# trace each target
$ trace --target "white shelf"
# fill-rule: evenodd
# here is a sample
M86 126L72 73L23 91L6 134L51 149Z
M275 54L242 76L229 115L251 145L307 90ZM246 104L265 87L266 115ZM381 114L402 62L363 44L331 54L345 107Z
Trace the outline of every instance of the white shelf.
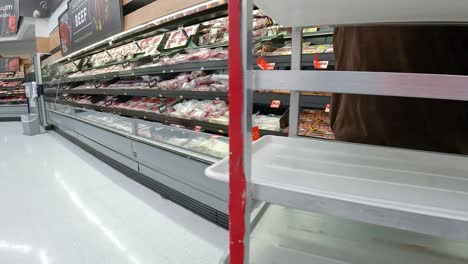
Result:
M331 215L384 226L455 239L468 240L468 157L353 144L297 138L288 138L268 136L261 139L253 144L252 181L255 199L294 208ZM229 162L227 158L206 169L206 173L211 178L228 182L228 166Z
M309 91L354 94L380 95L387 96L398 96L424 98L462 100L468 101L468 76L402 73L373 72L325 71L296 71L279 70L275 71L251 71L255 81L253 90L272 90L270 89Z
M250 263L261 264L366 264L391 264L400 263L423 264L465 264L468 260L468 242L462 243L424 235L346 220L316 214L277 206L270 206L252 233L250 243L251 247Z
M321 0L291 0L287 1L277 0L254 0L254 3L263 11L281 25L288 27L305 26L359 24L394 23L459 23L468 21L468 3L463 0L391 0L329 0L325 1Z

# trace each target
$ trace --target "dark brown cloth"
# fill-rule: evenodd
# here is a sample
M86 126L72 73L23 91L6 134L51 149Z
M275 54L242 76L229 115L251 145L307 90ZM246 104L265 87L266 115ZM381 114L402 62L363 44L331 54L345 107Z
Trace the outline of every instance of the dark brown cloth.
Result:
M335 94L332 98L331 121L337 140L344 141L404 148L462 154L468 154L468 102L412 98ZM335 29L334 47L336 66L336 70L343 71L365 71L445 74L468 75L468 27L446 26L442 27L426 26L381 26L377 27L341 27Z

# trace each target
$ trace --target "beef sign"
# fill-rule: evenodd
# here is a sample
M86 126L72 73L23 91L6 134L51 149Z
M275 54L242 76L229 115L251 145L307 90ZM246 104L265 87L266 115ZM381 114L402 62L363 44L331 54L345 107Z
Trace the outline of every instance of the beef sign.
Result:
M60 35L62 42L62 51L64 55L77 51L99 41L118 33L122 31L123 26L122 21L122 9L121 0L71 0L68 5L68 11L59 18L60 31Z

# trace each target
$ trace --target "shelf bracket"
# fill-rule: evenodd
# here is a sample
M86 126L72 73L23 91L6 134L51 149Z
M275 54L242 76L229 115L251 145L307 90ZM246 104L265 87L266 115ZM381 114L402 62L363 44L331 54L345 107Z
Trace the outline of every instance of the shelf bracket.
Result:
M292 47L291 66L291 70L301 70L302 56L302 51L303 31L303 27L294 27L292 30ZM300 91L291 91L290 102L289 130L289 137L297 137L298 135L299 120L300 104Z

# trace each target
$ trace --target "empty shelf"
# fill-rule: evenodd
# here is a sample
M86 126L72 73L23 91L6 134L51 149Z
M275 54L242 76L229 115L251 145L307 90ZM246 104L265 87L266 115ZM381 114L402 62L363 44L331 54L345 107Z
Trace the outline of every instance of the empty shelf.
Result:
M468 240L468 157L363 145L297 138L288 138L268 136L261 139L253 144L252 181L255 199L294 208L310 211L391 227L455 239ZM225 159L206 169L206 173L211 178L228 182L229 159Z
M261 264L273 263L282 264L372 264L378 263L383 264L407 263L418 264L457 264L468 263L468 242L463 243L429 236L346 220L316 214L277 206L270 206L252 233L250 242L251 248L250 263Z

